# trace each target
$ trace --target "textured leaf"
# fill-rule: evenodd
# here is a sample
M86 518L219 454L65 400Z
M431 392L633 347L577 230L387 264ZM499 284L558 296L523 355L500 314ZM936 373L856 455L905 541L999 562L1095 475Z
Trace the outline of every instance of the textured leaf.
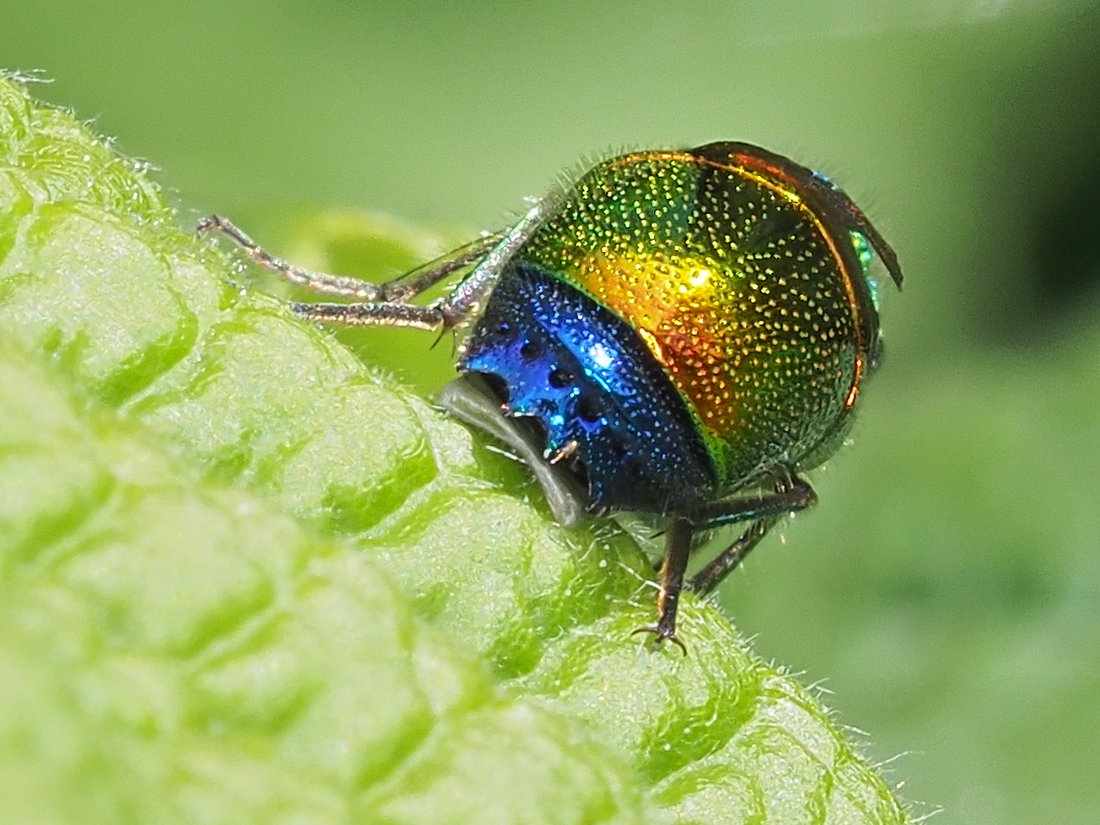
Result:
M530 822L884 823L907 821L897 801L810 694L784 673L759 661L712 606L686 599L681 629L692 654L650 649L628 634L653 613L649 564L630 538L608 521L569 531L557 528L523 470L325 332L296 322L274 298L236 288L228 256L182 231L155 186L65 113L35 106L20 87L0 81L0 715L0 820L24 822ZM410 339L378 332L370 347L405 347Z

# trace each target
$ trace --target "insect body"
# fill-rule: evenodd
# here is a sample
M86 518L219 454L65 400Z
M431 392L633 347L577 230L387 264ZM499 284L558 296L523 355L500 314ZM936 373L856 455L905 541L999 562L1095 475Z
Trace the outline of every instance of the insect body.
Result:
M443 390L444 407L514 446L535 470L558 520L569 525L590 512L637 511L665 516L666 546L656 624L642 629L674 642L677 605L694 536L724 524L745 523L747 529L688 582L693 591L708 592L754 547L780 516L813 505L816 495L798 473L819 464L835 450L847 430L863 379L876 366L881 350L874 286L868 274L873 249L899 287L902 274L892 250L851 200L825 178L783 157L745 143L715 143L689 150L637 152L600 163L569 188L546 197L511 229L470 243L435 263L383 285L298 269L268 254L226 220L212 216L199 225L228 233L254 260L307 287L355 299L354 303L294 304L297 314L319 321L443 330L472 321L457 364L460 376ZM425 306L410 300L432 284L463 269L467 273L448 295Z

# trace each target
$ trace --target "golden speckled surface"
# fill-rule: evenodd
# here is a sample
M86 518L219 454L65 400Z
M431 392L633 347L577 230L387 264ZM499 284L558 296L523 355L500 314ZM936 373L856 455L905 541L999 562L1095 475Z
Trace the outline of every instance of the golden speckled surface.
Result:
M839 252L838 244L851 245L848 225L829 228L784 175L769 175L767 166L749 169L690 152L649 152L629 155L603 163L582 177L528 244L521 255L581 289L631 325L664 368L701 428L721 479L731 486L780 461L796 462L834 436L855 398L868 345L857 313L874 311L860 303L851 281L863 272L851 272L852 255Z

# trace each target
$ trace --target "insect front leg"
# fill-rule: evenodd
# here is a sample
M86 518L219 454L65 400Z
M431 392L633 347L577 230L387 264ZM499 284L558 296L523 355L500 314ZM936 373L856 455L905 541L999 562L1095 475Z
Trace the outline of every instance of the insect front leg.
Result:
M289 306L298 315L308 320L354 326L393 326L438 331L454 327L476 311L482 299L488 295L506 265L542 222L553 202L548 199L538 203L509 230L484 236L445 255L435 261L379 285L353 277L312 271L293 265L269 252L228 219L214 214L200 220L195 230L200 234L215 231L227 236L254 262L292 283L320 293L356 299L353 303L293 303ZM450 275L467 267L474 267L448 295L427 305L412 304L411 299Z
M377 284L353 277L308 270L289 263L258 244L248 235L228 219L218 215L211 215L198 221L196 232L202 234L217 232L232 240L251 260L291 283L319 293L357 299L368 302L402 302L414 297L449 275L482 259L500 240L503 233L487 235L454 250L437 260L381 284Z

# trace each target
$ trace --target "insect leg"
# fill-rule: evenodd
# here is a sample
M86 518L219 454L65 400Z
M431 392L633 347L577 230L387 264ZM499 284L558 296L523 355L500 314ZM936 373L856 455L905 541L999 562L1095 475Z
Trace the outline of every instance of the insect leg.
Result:
M199 221L196 230L200 234L215 231L227 236L254 262L292 283L320 293L358 299L368 302L403 301L413 297L449 275L483 258L500 240L502 233L481 237L445 255L439 259L382 284L376 284L353 277L307 270L289 263L269 252L228 219L217 215L211 215Z
M496 238L496 243L481 259L470 273L462 279L452 292L436 303L445 320L447 328L453 326L475 311L492 290L507 265L534 234L557 203L556 196L547 196L533 205L524 216L506 232Z
M683 580L691 547L691 539L694 528L690 520L680 517L670 517L666 531L666 551L661 570L661 581L657 604L659 615L657 624L640 628L635 633L652 633L658 645L667 640L679 646L686 656L687 650L683 643L676 637L675 627L679 598L683 585Z
M230 221L215 214L198 222L197 232L218 231L230 238L255 262L291 282L319 292L361 299L354 303L291 303L292 310L303 318L320 322L331 322L357 326L394 326L437 331L452 328L475 312L483 299L488 295L511 259L531 237L555 203L554 199L546 198L536 204L509 230L475 240L422 269L413 271L380 285L345 276L309 271L293 265L269 253ZM412 305L408 300L452 273L475 263L474 269L448 294L426 306Z
M702 595L712 592L725 577L736 568L747 555L755 548L777 521L777 516L757 520L734 541L713 559L690 580L689 590Z
M380 285L383 301L402 301L410 299L457 271L474 264L485 257L503 238L503 231L485 235L446 253L443 256Z
M811 507L816 501L816 495L810 485L791 471L776 479L773 493L753 497L732 499L712 505L696 515L695 530L752 519L753 523L731 544L715 557L692 578L689 587L693 592L704 594L711 592L757 545L782 515Z
M436 331L442 330L449 324L437 304L422 306L410 303L381 301L377 302L335 303L290 303L289 308L301 318L321 323L336 323L348 326L387 326Z

